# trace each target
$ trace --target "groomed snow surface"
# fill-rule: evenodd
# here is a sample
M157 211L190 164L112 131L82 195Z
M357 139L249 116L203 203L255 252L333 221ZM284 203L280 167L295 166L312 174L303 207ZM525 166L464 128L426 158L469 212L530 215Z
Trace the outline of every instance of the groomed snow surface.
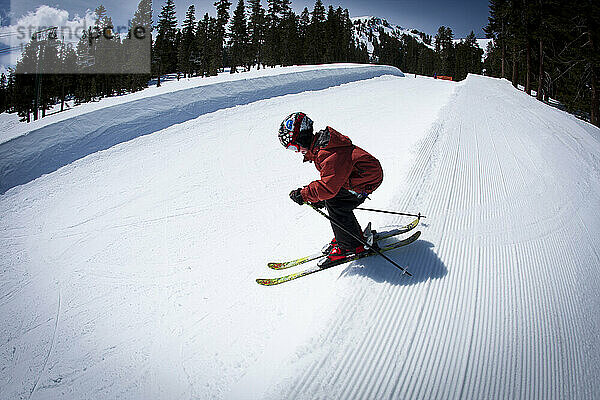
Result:
M262 99L213 111L89 154L40 177L9 189L0 199L0 399L600 399L600 249L600 130L513 89L509 82L471 75L462 83L387 75L315 90ZM301 109L313 117L316 127L332 126L380 159L386 176L366 207L425 213L420 241L388 254L414 274L409 278L380 258L368 258L273 287L257 286L254 278L280 276L287 272L269 270L265 263L313 253L332 237L328 222L310 208L290 202L288 192L317 178L317 171L295 153L283 150L275 135L284 116ZM407 222L408 218L357 211L360 222L382 230Z

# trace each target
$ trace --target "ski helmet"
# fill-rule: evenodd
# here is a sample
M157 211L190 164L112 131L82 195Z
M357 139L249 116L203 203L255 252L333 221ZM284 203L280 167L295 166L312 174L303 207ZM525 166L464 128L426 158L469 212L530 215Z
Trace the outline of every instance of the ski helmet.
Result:
M310 146L310 141L305 140L308 138L312 139L313 129L313 121L305 114L301 112L291 113L281 124L278 135L280 141L283 146L287 148L294 145L298 151L298 145L305 147Z

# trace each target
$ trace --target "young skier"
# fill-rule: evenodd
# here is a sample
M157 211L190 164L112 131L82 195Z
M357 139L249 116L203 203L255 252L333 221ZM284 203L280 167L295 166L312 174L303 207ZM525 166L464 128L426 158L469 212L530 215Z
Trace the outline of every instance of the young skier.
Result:
M383 172L379 161L366 151L352 144L350 139L328 126L315 134L313 130L313 121L301 111L290 115L281 123L278 137L284 147L304 154L304 162L313 162L320 173L320 179L312 182L305 187L292 190L289 195L292 200L301 205L307 202L318 207L326 207L331 218L340 225L359 238L364 234L353 212L373 191L379 187L383 179ZM334 261L367 251L361 243L332 223L334 238L325 251L328 261Z

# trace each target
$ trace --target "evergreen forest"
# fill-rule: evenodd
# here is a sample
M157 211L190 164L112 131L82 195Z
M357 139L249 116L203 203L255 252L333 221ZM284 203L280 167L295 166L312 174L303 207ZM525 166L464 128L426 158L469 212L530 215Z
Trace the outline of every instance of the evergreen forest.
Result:
M151 84L159 86L166 75L173 79L214 76L227 70L233 74L254 68L343 62L384 64L396 66L406 73L430 76L451 76L453 80L461 80L471 73L507 78L530 94L534 93L540 101L557 99L566 109L599 126L598 102L599 52L599 6L592 0L584 0L571 7L561 7L559 0L489 0L489 23L484 29L490 41L485 60L473 32L460 41L455 40L451 27L441 26L433 37L414 29L410 34L393 28L384 19L351 20L349 10L324 5L321 0L316 0L312 11L305 7L299 15L293 11L290 0L239 0L234 4L228 0L216 0L213 13L197 17L195 6L190 4L183 21L177 21L174 0L166 0L154 22L151 0L140 0L127 33L117 35L105 35L97 41L94 32L112 32L113 23L108 11L102 4L95 9L95 25L86 31L75 47L64 42L52 31L35 35L25 47L16 66L0 76L0 112L18 113L21 120L28 122L44 117L49 112L63 111L70 103L75 105L142 90ZM138 32L149 36L147 52L137 47ZM142 72L135 71L133 64L142 60L148 67ZM367 38L370 48L360 37Z

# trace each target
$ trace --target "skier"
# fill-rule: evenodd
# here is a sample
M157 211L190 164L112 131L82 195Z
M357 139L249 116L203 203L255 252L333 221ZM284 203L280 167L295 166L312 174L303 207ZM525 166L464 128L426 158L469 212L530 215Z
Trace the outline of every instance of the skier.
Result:
M292 200L301 205L307 202L320 208L326 207L330 217L348 231L360 238L364 234L353 212L356 207L363 203L369 194L379 187L383 179L383 172L379 161L366 151L352 144L350 139L328 126L315 134L313 130L313 121L301 111L290 115L282 122L279 131L279 140L284 147L304 154L304 162L313 162L320 173L320 179L312 182L305 187L292 190L289 195ZM334 238L324 251L329 261L338 260L367 251L361 243L332 223Z

